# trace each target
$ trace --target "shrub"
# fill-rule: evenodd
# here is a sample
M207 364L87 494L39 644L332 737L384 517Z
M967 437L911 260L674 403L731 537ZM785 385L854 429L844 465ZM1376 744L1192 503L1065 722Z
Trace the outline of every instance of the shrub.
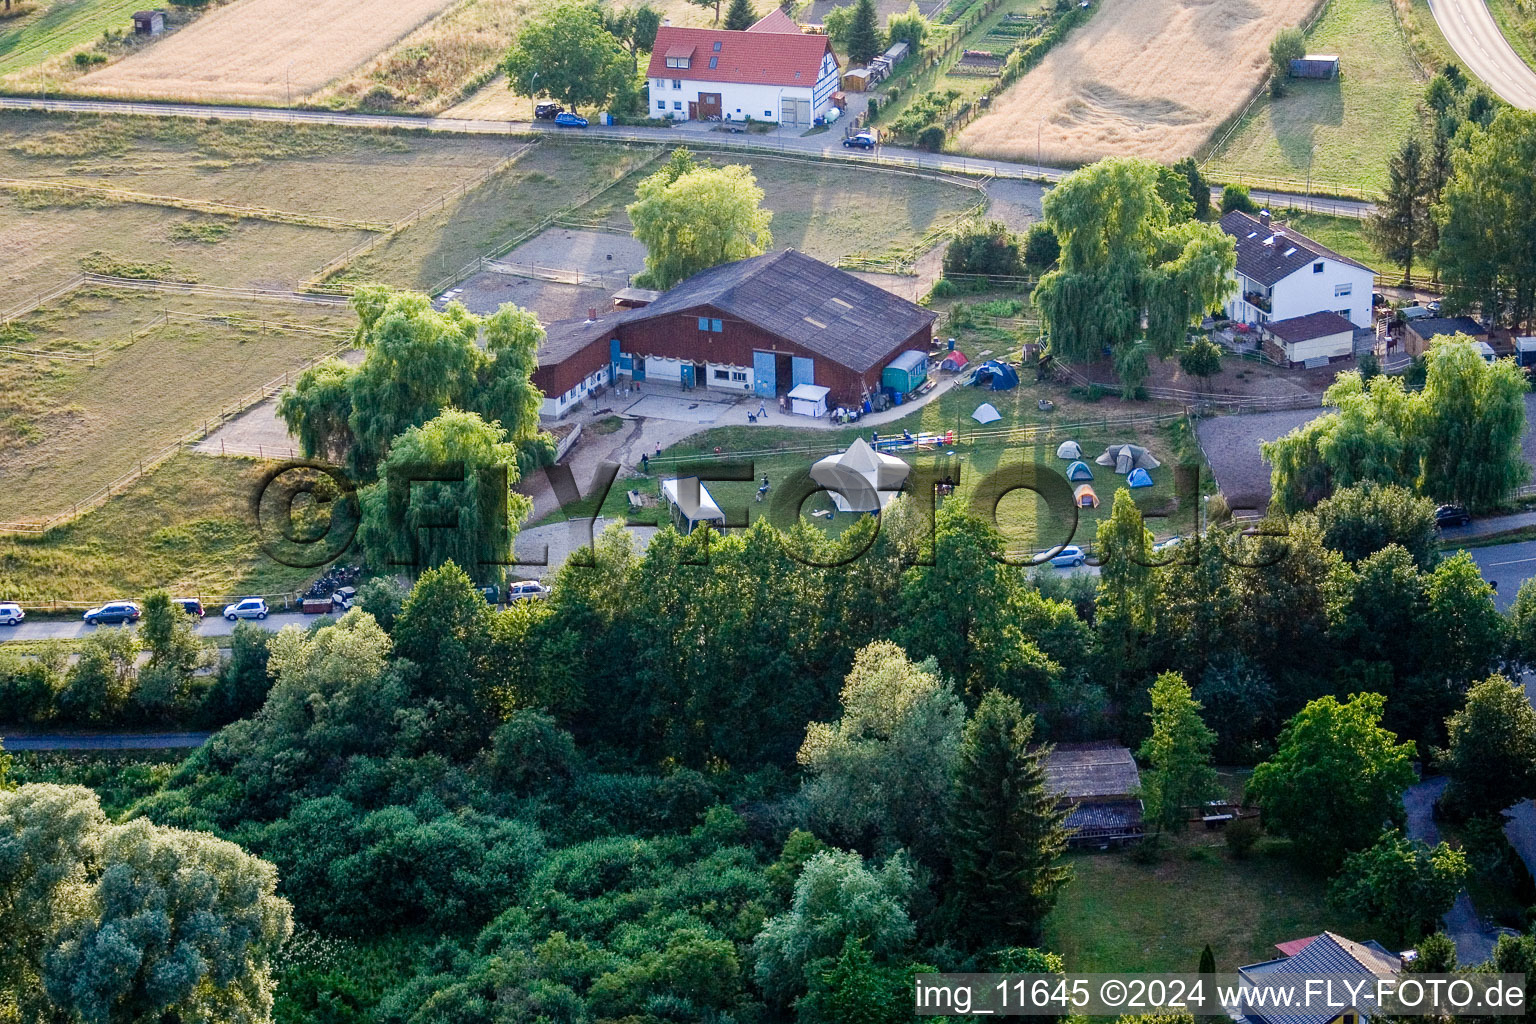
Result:
M1001 222L970 221L959 228L945 250L943 261L944 274L1017 275L1023 270L1019 239Z
M1029 268L1037 272L1043 272L1056 264L1060 254L1060 244L1054 231L1048 224L1036 223L1031 226L1025 237L1023 254L1024 262Z
M943 126L934 122L925 127L917 134L916 141L918 147L930 152L939 152L943 147L947 134Z
M950 280L941 277L935 282L930 291L929 295L929 299L944 298L951 297L958 293L958 289Z
M878 97L870 97L867 110L867 119L869 123L873 123L877 120L879 112L880 104Z
M1230 184L1223 188L1221 203L1222 215L1237 210L1251 214L1258 213L1258 205L1250 198L1249 191L1244 185Z
M1235 859L1245 859L1251 852L1261 835L1261 829L1256 818L1240 818L1228 823L1224 837L1229 851Z

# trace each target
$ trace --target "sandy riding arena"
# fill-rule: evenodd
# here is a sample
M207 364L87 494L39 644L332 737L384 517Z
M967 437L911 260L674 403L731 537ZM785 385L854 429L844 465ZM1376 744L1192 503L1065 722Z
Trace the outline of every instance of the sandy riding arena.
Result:
M235 102L282 103L302 97L360 65L450 5L451 0L238 0L128 58L76 81L77 89L99 95Z
M1039 66L996 99L990 112L966 128L958 138L958 147L966 152L1033 161L1038 150L1046 163L1084 163L1109 155L1133 155L1169 162L1194 153L1226 118L1238 111L1264 76L1269 44L1280 29L1303 24L1318 0L1095 0L1103 5L1090 21L1054 49Z

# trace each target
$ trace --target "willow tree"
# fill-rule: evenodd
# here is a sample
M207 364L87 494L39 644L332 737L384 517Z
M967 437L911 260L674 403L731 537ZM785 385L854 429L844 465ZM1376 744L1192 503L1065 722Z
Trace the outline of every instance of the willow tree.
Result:
M1072 362L1095 360L1107 347L1123 383L1132 389L1146 378L1148 352L1164 360L1184 345L1188 327L1223 302L1233 287L1236 243L1215 225L1177 219L1159 192L1159 166L1136 158L1109 158L1074 173L1046 195L1043 204L1044 220L1059 238L1061 253L1058 267L1041 278L1034 295L1049 330L1051 351Z
M626 208L634 225L634 236L647 246L646 268L636 282L650 288L667 289L693 275L717 265L762 254L773 243L769 227L773 213L760 209L764 194L750 169L744 165L698 166L684 150L677 151L669 163L639 183L636 202Z

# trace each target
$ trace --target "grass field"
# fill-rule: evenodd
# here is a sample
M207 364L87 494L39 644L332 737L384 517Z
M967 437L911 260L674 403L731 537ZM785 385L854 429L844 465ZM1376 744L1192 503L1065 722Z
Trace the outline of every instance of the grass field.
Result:
M347 338L200 320L157 322L165 300L150 293L80 292L11 324L6 343L36 354L0 352L0 472L11 486L0 488L0 520L26 519L55 513L83 499L259 387L344 342ZM260 318L340 331L351 328L351 311L292 304L257 304L237 309L175 298L168 303L173 310Z
M834 261L856 252L878 252L912 245L931 229L944 224L982 200L978 191L937 178L893 173L826 162L755 156L708 156L714 164L747 164L765 193L763 207L774 212L770 227L776 249L795 248L821 260ZM633 229L624 206L634 201L636 184L650 169L641 170L577 213L576 218L627 234Z
M313 571L282 566L263 554L249 507L265 465L255 460L186 454L174 458L104 505L42 539L0 538L0 590L34 607L53 601L90 601L137 595L152 587L167 586L187 595L219 597L249 593L276 594L290 592L313 575Z
M0 23L0 77L10 74L94 42L109 30L132 30L131 15L145 5L135 0L39 0L31 13Z
M192 101L288 104L356 68L444 9L448 0L238 0L159 42L72 83L72 91L89 95L120 97L151 97Z
M354 262L333 279L340 283L379 282L414 288L427 287L495 248L518 237L547 216L655 157L654 147L592 146L543 142L507 170L464 197L428 215Z
M1143 866L1124 853L1081 853L1068 857L1075 876L1046 923L1043 946L1062 955L1070 972L1194 972L1205 944L1211 945L1220 973L1276 957L1273 944L1331 929L1359 941L1378 937L1370 927L1329 910L1325 897L1327 879L1311 870L1282 843L1264 839L1248 860L1232 860L1221 840L1202 832L1175 839L1159 863Z
M1303 23L1317 0L1275 0L1269 3L1201 3L1196 0L1102 0L1103 8L1047 55L1041 64L993 101L990 112L962 131L955 142L958 150L1013 159L1035 160L1037 145L1046 163L1074 165L1109 155L1132 155L1170 163L1195 151L1222 121L1239 111L1263 76L1268 62L1268 45L1279 29Z
M1329 185L1379 190L1386 181L1386 162L1418 120L1416 109L1424 84L1389 0L1334 0L1307 38L1308 50L1341 56L1341 77L1336 81L1291 82L1285 97L1261 99L1207 168L1217 177L1247 174L1302 181L1310 174L1314 189L1326 190Z
M138 192L224 201L355 221L392 222L520 149L526 143L502 138L406 132L380 132L328 126L194 121L183 119L76 117L4 111L0 116L0 177L76 181L110 185Z
M1488 5L1502 33L1516 52L1526 64L1536 68L1536 17L1522 10L1518 0L1488 0Z

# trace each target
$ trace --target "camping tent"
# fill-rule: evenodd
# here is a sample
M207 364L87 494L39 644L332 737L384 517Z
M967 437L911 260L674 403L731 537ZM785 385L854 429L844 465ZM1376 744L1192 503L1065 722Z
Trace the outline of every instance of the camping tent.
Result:
M1095 461L1098 465L1113 466L1117 474L1124 475L1138 468L1151 470L1160 467L1160 462L1154 458L1146 448L1129 444L1110 445Z
M720 527L725 525L725 517L721 509L697 477L662 479L661 484L664 497L683 534L689 534L700 524L708 522Z
M1076 441L1072 440L1062 442L1058 448L1056 453L1058 458L1065 460L1077 460L1083 457L1082 449Z
M1098 508L1099 500L1091 485L1085 483L1077 487L1074 492L1074 503L1081 508Z
M1075 461L1069 466L1067 474L1068 480L1073 482L1082 481L1090 481L1094 479L1093 475L1086 463L1079 461Z
M983 425L994 422L1002 418L999 412L989 403L983 403L973 412L972 417L979 423Z
M969 361L967 356L962 352L958 350L953 350L948 353L940 363L940 369L948 371L958 371L964 367Z
M910 471L909 465L898 457L875 451L861 438L856 438L846 451L819 460L809 469L812 480L829 491L838 510L845 512L873 512L885 506L903 486Z
M1127 482L1129 487L1133 488L1148 487L1153 486L1153 482L1149 474L1145 468L1138 467L1129 473Z
M1014 368L1005 364L990 360L980 365L974 372L969 382L973 386L989 386L994 390L1009 390L1017 386L1019 382L1018 374Z
M827 412L826 397L831 392L829 388L808 383L803 383L795 386L788 394L792 413L814 417L824 416Z
M917 390L927 378L928 360L926 352L917 350L908 350L901 353L884 368L881 375L881 386L902 394L908 394Z

